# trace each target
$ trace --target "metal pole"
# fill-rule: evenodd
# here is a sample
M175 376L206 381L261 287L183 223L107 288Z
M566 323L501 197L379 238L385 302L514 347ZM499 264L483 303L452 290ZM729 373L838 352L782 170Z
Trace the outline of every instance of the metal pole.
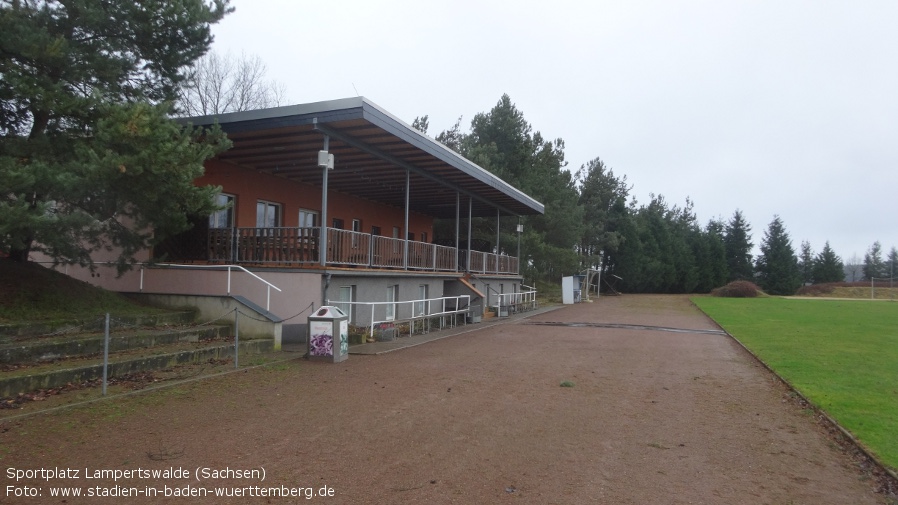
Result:
M140 283L139 292L143 293L144 279L144 272L145 268L141 265L140 272Z
M473 198L469 197L468 220L467 250L467 259L466 270L470 272L471 270L471 260L472 238L472 212Z
M459 239L460 232L460 193L456 190L456 204L455 237L455 253L454 258L455 266L454 270L459 272L459 265L458 258L460 243L460 237Z
M228 266L227 271L227 295L230 295L231 289L231 268L232 267Z
M108 357L110 334L110 314L107 312L105 316L104 345L104 357L103 372L102 395L105 396L107 391L108 369Z
M323 172L322 193L322 201L319 246L319 262L321 266L326 266L328 241L327 238L327 217L328 189L328 166L322 168ZM323 149L325 151L329 151L329 136L325 134Z
M496 257L495 259L496 273L499 273L500 269L499 261L500 247L500 211L497 207L496 238L497 236L496 245Z
M235 319L234 317L235 325L235 344L234 353L235 369L239 368L239 323L238 319L239 313L239 309L235 309Z
M404 234L403 269L408 270L408 251L409 245L408 240L409 232L408 228L409 224L409 213L410 191L410 171L406 168L405 193L404 227Z

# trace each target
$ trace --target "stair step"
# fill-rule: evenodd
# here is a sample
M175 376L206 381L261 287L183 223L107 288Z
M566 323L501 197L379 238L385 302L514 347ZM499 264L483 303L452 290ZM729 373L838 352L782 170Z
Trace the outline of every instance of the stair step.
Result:
M76 383L103 377L103 369L102 356L80 359L7 371L0 374L0 398L6 398L33 391L60 387L70 383ZM207 344L181 343L157 348L149 352L124 351L109 360L108 377L115 377L145 371L161 370L179 364L203 362L212 359L221 359L233 356L234 348L233 342L212 342ZM270 339L240 341L240 355L273 351L274 341Z
M41 338L19 339L0 345L0 365L35 363L65 359L102 353L104 349L105 335L101 333L86 334ZM131 349L145 348L181 342L196 342L230 336L231 331L229 326L205 326L196 327L116 331L110 333L109 352L114 353Z

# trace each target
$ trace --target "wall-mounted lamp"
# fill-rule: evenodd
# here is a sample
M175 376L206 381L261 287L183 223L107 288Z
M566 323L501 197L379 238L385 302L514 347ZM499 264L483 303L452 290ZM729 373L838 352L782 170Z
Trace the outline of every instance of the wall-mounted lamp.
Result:
M334 170L334 155L329 153L325 150L320 150L318 153L318 164L319 168L326 168L329 170Z

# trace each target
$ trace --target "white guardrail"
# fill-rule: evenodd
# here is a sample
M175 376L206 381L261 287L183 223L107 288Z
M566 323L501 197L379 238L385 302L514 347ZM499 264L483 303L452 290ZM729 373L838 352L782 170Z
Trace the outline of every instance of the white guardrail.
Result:
M231 294L231 273L232 269L237 269L246 273L266 285L266 310L270 311L271 288L281 292L283 291L276 286L243 267L238 265L194 265L176 264L160 263L158 264L141 264L140 273L140 292L143 292L144 277L144 273L147 266L186 269L227 269L227 295Z
M266 310L270 312L270 301L272 288L282 293L282 290L276 286L243 267L238 265L194 265L180 264L158 263L135 263L140 265L139 292L143 293L145 270L149 267L163 267L187 269L227 269L227 295L230 295L231 289L231 269L238 269L248 274L261 282L267 286L266 303ZM118 263L112 262L97 262L96 265L115 265ZM39 264L55 264L54 262L46 261L33 261ZM66 263L64 273L68 274L68 265Z
M530 291L526 291L510 293L496 293L498 297L497 304L491 306L497 308L497 316L502 316L503 308L505 308L505 316L509 315L509 307L512 311L525 310L532 310L538 307L536 297L537 291L533 287L521 285L522 287L530 289Z
M375 326L387 323L411 322L440 316L467 314L470 310L470 295L455 296L403 301L365 302L350 302L338 300L327 300L325 304L339 307L350 306L370 306L370 312L371 318L369 334L373 339Z

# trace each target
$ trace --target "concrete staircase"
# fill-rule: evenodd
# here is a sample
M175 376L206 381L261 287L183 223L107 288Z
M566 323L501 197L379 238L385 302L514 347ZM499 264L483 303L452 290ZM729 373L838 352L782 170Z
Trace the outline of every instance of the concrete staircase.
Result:
M0 326L0 398L9 398L24 393L53 388L100 378L103 374L104 331L105 316L82 321L73 321L52 325L43 323ZM161 370L177 365L227 359L234 355L234 338L232 328L226 325L196 325L194 312L184 311L126 318L111 317L108 377L116 377L141 372ZM272 339L249 340L240 337L240 356L271 351L275 345Z

